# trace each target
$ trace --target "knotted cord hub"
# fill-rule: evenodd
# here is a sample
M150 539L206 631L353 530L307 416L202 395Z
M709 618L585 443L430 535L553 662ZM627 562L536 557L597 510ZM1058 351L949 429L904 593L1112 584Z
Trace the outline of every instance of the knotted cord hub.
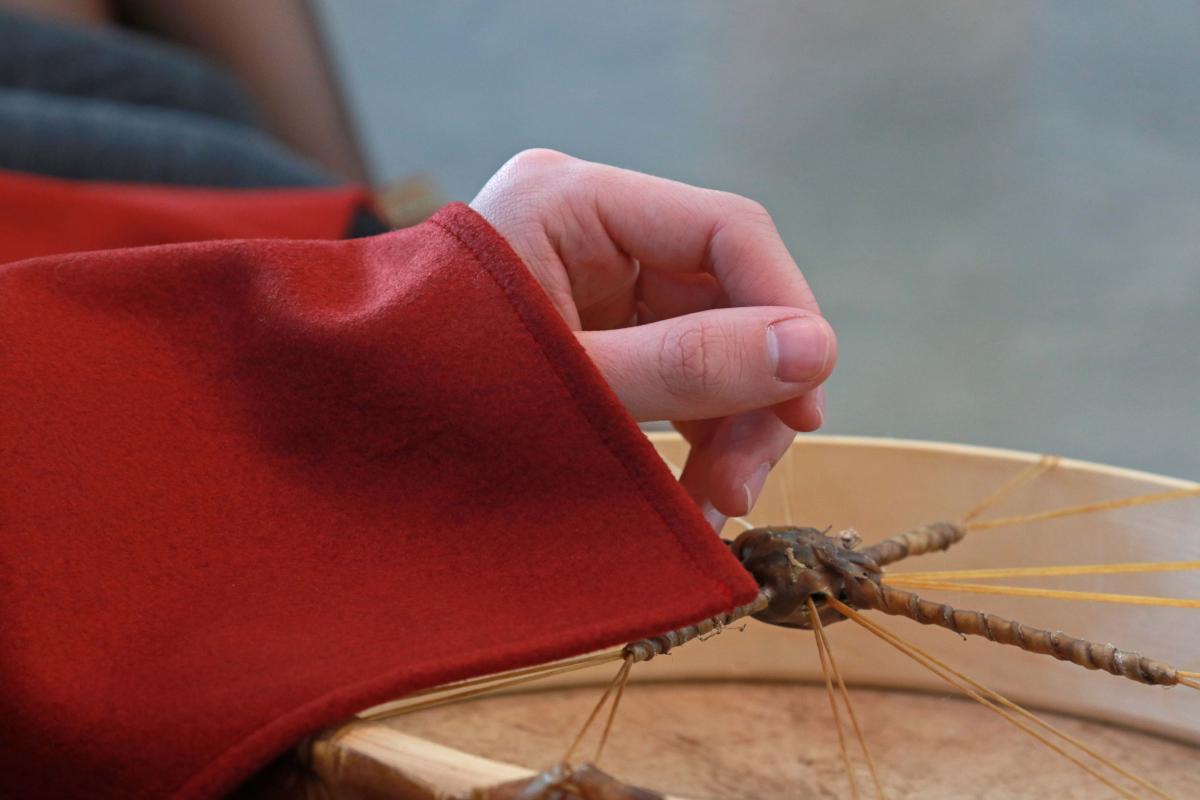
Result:
M808 608L808 599L814 599L822 624L830 624L845 618L822 601L830 595L848 603L848 585L863 581L879 582L882 574L879 564L868 552L855 550L857 535L833 534L813 528L767 527L747 530L729 545L733 553L764 590L770 590L771 599L765 608L753 614L754 618L771 624L794 628L811 629L813 625Z
M824 600L831 597L853 609L868 609L911 619L919 623L943 627L960 634L980 636L990 640L1143 683L1169 686L1179 683L1178 671L1172 666L1108 644L1092 642L1057 631L1048 631L991 614L954 608L948 604L930 601L885 583L881 566L909 556L946 549L966 536L964 528L948 523L935 523L898 535L859 551L854 549L855 541L811 528L759 528L748 530L730 544L733 553L752 574L770 600L752 616L765 623L794 628L813 628L808 602L812 598L822 625L846 618Z

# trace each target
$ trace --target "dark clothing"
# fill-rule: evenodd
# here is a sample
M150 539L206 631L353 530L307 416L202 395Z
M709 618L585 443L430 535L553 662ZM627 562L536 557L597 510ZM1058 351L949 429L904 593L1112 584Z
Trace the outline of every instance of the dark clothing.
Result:
M221 187L317 186L334 184L336 180L268 135L259 126L253 103L231 76L188 51L117 28L95 29L67 25L18 14L0 11L0 168L61 178Z

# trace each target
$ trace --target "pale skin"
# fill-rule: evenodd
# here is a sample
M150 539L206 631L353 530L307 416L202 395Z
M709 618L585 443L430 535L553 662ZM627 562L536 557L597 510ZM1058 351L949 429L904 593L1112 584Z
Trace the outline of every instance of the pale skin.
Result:
M515 156L490 179L470 205L510 241L619 398L637 421L671 420L693 446L681 482L717 527L726 516L747 514L756 500L769 470L783 454L796 431L813 431L823 423L824 384L836 361L836 338L767 212L754 200L577 159L551 150L529 150Z
M716 528L729 516L749 513L769 473L797 431L815 431L823 422L823 384L836 362L835 336L767 212L753 200L577 159L549 150L528 150L513 157L482 189L471 205L505 236L530 269L618 397L638 421L670 420L693 445L681 481ZM237 31L303 29L306 18L296 0L251 4L186 0L165 4L126 0L122 7L150 27L202 49L234 70L255 92L280 136L333 170L354 178L361 176L348 135L335 124L339 116L329 78L312 71L319 62L310 38L303 35L238 38ZM0 0L0 6L35 11L79 24L111 24L111 4L102 0ZM306 99L297 104L288 92L295 90ZM272 20L251 20L253 13L270 16Z

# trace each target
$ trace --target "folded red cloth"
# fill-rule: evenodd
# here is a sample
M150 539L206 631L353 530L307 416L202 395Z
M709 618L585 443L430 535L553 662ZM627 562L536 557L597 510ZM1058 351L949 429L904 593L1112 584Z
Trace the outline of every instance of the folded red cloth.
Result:
M704 522L615 399L517 256L487 224L466 206L453 204L419 227L355 241L226 240L53 256L0 265L0 772L0 797L213 797L223 794L299 739L362 708L423 687L580 653L685 624L753 598L756 588ZM119 243L110 222L138 243L138 215L176 210L184 239L230 232L330 234L329 222L290 223L352 207L348 202L267 195L180 199L159 188L154 203L81 201L61 218L108 212L108 222L78 237L63 229L61 250ZM5 253L21 252L21 227L8 220L0 238Z
M0 170L0 263L52 254L205 240L250 238L341 239L348 229L354 212L369 206L369 194L359 187L234 190L174 187L157 185L70 181Z

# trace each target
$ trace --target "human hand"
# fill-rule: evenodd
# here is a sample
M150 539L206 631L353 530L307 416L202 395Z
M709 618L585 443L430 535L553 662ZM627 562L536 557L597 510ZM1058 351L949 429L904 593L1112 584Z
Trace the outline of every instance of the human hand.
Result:
M494 175L470 204L505 237L538 280L614 391L636 420L671 420L693 446L680 481L718 529L725 515L743 515L754 505L769 470L790 444L795 430L811 431L822 425L824 402L822 384L835 366L835 336L765 209L749 199L581 160L545 149L519 153Z

